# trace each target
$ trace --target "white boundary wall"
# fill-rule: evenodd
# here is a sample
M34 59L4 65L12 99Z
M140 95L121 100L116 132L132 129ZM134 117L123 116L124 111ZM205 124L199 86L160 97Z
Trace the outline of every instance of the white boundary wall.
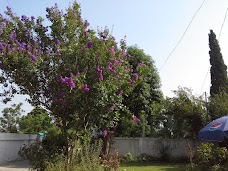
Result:
M143 154L151 155L153 157L160 157L162 150L168 153L170 157L179 158L187 158L188 156L187 152L188 146L196 149L201 143L200 141L196 141L184 139L168 139L146 138L134 138L118 137L114 137L114 144L112 144L112 150L117 149L120 155L124 155L129 152L133 155L136 156ZM31 134L22 134L4 133L0 133L0 164L12 161L21 159L18 153L21 146L25 145L29 145L35 141L37 135Z
M0 133L0 164L5 163L7 162L21 159L19 155L18 156L18 152L20 148L23 144L28 145L35 141L36 137L36 135L32 134L23 134L5 133Z
M185 139L167 139L147 138L135 138L117 137L113 139L114 143L112 146L114 150L116 148L120 155L123 155L129 152L130 153L135 156L137 156L141 154L145 154L150 155L153 157L160 157L161 155L161 151L163 151L167 152L170 156L170 157L177 158L187 158L188 156L188 148L189 146L194 149L196 149L203 142Z

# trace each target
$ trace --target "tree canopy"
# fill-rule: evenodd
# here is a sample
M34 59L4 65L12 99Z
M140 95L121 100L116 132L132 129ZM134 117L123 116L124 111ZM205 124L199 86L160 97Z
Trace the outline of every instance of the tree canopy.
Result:
M197 97L192 94L192 90L187 88L183 88L179 87L178 90L174 90L175 96L171 98L166 98L163 109L161 112L160 116L157 117L158 120L160 120L160 124L158 124L157 129L158 131L156 136L159 136L169 138L197 138L198 136L198 131L205 125L206 119L206 113L205 104L201 97Z
M144 51L136 46L131 46L127 48L127 55L131 56L128 60L130 64L131 64L133 68L133 72L137 72L137 67L144 66L146 71L141 76L142 81L138 84L130 94L124 97L123 103L126 105L129 110L129 112L138 117L141 118L141 122L138 125L129 119L129 115L126 116L122 115L121 116L120 122L117 130L118 136L143 136L143 131L146 136L151 135L151 126L150 128L151 123L154 119L157 114L156 109L162 100L163 97L160 88L160 79L152 57L148 55L146 55Z
M22 116L19 121L19 129L21 133L28 134L36 134L39 132L45 132L50 133L48 132L53 131L57 128L55 128L55 124L51 117L48 114L46 110L40 107L35 107L33 110L26 115Z
M228 84L227 71L227 67L224 63L223 57L220 51L220 47L218 41L214 32L212 31L214 30L210 30L209 37L209 42L210 52L209 50L211 69L210 68L211 76L211 82L210 93L213 97L214 94L227 93L228 93Z
M2 117L0 117L0 132L14 133L18 133L19 131L18 125L19 121L21 115L24 111L21 109L22 103L18 103L20 104L15 104L11 105L11 107L4 108L2 112Z
M0 79L5 93L0 94L4 98L4 102L9 101L12 96L17 93L30 95L29 102L34 106L41 106L50 112L57 122L65 138L66 146L65 150L68 150L69 141L75 139L79 131L95 129L107 131L115 127L120 117L120 110L125 110L126 106L122 104L123 96L129 94L140 81L142 73L145 72L143 64L138 66L133 69L127 59L131 57L126 53L126 42L123 38L118 45L113 36L109 34L108 27L97 32L89 28L89 22L82 19L79 4L75 2L64 12L59 10L58 5L46 9L47 13L46 17L50 24L46 27L43 23L44 19L40 17L36 18L33 16L29 17L24 15L20 17L13 13L11 8L7 7L5 14L0 15L0 64L1 68Z

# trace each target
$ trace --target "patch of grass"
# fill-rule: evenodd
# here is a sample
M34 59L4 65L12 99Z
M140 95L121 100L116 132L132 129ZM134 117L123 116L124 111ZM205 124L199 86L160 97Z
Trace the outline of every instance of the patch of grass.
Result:
M185 165L183 164L174 164L158 163L129 163L125 164L121 164L120 169L119 167L118 171L184 171Z

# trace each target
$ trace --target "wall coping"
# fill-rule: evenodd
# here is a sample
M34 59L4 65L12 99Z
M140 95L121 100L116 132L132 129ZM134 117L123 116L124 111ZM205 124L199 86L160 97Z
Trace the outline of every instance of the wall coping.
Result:
M36 138L36 134L25 134L9 133L0 133L0 141L22 141L31 140L35 140Z

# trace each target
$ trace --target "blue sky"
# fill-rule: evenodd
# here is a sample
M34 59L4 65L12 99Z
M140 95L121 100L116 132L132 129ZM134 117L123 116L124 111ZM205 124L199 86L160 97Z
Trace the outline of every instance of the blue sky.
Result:
M112 34L119 40L126 35L127 45L137 45L153 58L158 69L161 80L162 90L165 96L172 96L172 90L176 90L179 86L191 88L194 94L201 95L206 91L209 95L210 83L210 73L206 76L210 66L208 53L209 49L208 44L208 34L210 29L214 30L218 37L228 5L228 0L206 0L204 4L196 16L184 37L174 52L169 58L165 65L164 64L168 56L179 40L190 22L194 14L201 4L203 0L152 0L143 0L139 1L133 0L78 0L81 5L82 17L90 22L90 27L94 29L108 27L113 30ZM63 11L72 1L68 0L1 0L0 9L0 13L4 12L7 6L12 7L14 12L20 16L24 14L28 16L41 16L45 17L46 13L46 7L53 6L56 2ZM219 41L224 61L228 66L228 16L224 24ZM23 102L23 97L19 96L12 103ZM27 111L32 109L26 102L23 107ZM6 106L0 103L0 111ZM203 83L206 77L205 84Z

